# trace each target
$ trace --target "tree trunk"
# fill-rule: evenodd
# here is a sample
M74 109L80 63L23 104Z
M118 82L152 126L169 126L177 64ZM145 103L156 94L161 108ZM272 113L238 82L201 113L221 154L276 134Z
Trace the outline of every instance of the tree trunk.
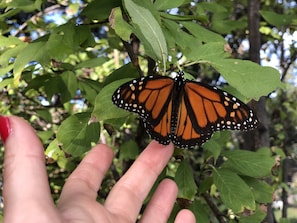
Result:
M259 127L255 133L248 136L248 134L244 135L246 144L245 149L252 150L256 148L267 146L268 147L270 143L269 138L269 121L267 112L265 108L266 101L266 97L261 97L257 103L253 102L251 103L251 107L255 110L258 118L260 122ZM248 16L249 38L250 47L249 52L249 56L250 60L256 63L260 64L260 58L261 38L261 34L259 30L260 26L260 12L259 14L260 6L260 0L249 0L248 11Z
M260 26L260 12L259 14L260 6L260 0L249 0L248 9L248 15L249 37L249 42L250 46L249 53L250 60L256 63L260 64L260 57L261 39L261 35L259 30ZM265 146L265 147L269 147L270 143L269 142L269 121L267 112L265 108L266 101L266 97L261 97L258 103L252 103L252 107L256 110L256 113L259 119L260 123L258 130L248 137L244 135L245 141L250 148L248 149L253 149ZM274 223L275 221L274 215L270 204L267 209L267 214L262 223Z
M290 163L290 159L288 157L283 160L283 167L282 171L283 173L283 177L282 182L288 185L289 179L289 174L288 174L290 169L291 169ZM283 202L282 213L282 218L287 218L288 202L288 194L286 189L284 187L282 190L282 194L281 198Z

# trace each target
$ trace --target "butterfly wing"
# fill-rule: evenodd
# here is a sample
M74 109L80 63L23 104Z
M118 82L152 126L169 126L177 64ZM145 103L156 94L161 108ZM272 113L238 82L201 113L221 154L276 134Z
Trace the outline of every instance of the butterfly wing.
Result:
M226 129L239 130L246 130L256 128L258 121L252 110L248 106L232 95L219 89L201 83L190 81L185 81L182 98L178 112L178 116L175 133L176 135L175 144L179 144L183 147L189 147L201 144L211 137L214 131L218 131Z
M189 147L200 146L210 138L212 134L212 132L204 131L200 128L198 132L197 130L197 121L193 119L193 110L189 111L189 104L186 99L187 99L183 93L181 99L178 109L176 117L176 123L173 129L174 135L173 133L172 139L173 143L178 146L187 148Z
M172 115L171 117L172 109L172 100L170 100L167 108L168 108L161 117L161 119L158 123L154 125L147 121L144 121L144 126L146 130L151 137L152 138L156 140L160 143L164 145L168 145L172 139L171 138L171 121Z
M144 122L145 127L150 136L163 144L169 144L170 140L171 119L172 103L172 90L175 82L171 78L162 76L148 76L141 78L135 79L120 86L113 95L112 100L118 107L125 109L129 111L134 112L140 115Z

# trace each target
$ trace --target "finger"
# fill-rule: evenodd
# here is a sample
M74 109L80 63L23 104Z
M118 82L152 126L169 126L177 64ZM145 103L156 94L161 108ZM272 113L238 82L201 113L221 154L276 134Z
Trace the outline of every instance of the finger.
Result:
M148 205L146 208L141 220L141 223L149 223L154 222L156 223L161 222L159 223L167 222L171 212L176 199L178 193L178 189L177 186L174 181L167 179L165 179L160 183Z
M185 223L183 222L190 223L196 223L195 215L191 211L187 209L184 209L180 211L177 215L174 223Z
M59 208L60 208L74 202L74 199L79 199L83 198L90 199L95 201L97 196L97 192L99 189L101 182L111 163L113 158L113 152L107 145L101 144L95 146L85 157L74 171L69 177L64 186L62 191L59 204Z
M16 213L25 213L30 216L30 211L34 212L38 209L47 210L49 211L54 209L54 205L51 196L45 164L45 159L43 147L40 141L31 126L21 118L16 117L8 117L11 129L11 131L5 143L4 168L4 186L3 190L4 198L5 215L7 219L11 217L17 217ZM30 209L24 211L24 209L30 202Z
M125 174L114 187L107 198L104 206L111 212L127 220L127 222L134 222L136 219L142 204L148 193L156 180L158 176L166 165L173 153L173 145L165 146L160 144L155 141L152 141L136 160L129 170Z

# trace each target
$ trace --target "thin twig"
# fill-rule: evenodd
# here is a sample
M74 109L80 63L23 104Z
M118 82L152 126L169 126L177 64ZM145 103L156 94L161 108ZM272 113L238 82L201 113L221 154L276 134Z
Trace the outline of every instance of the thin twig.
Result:
M37 18L42 16L43 14L47 14L52 11L64 8L64 7L60 6L62 5L57 4L52 6L51 6L47 8L43 11L41 11L34 15L29 19L21 25L19 27L17 31L11 35L13 36L17 36L26 28L28 24L27 21L29 20L33 22L34 24L37 19Z

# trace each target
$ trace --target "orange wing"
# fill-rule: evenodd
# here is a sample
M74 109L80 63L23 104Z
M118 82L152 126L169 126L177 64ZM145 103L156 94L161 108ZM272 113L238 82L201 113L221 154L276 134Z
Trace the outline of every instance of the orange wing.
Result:
M176 126L174 143L183 147L189 147L197 145L200 145L210 138L214 131L218 131L226 129L241 130L246 130L256 128L258 121L253 112L248 106L232 95L219 89L201 83L190 81L185 81L182 98L178 109Z
M189 104L185 101L187 101L185 95L182 98L180 103L178 109L176 120L175 128L173 129L174 133L172 139L173 143L178 146L183 147L192 147L197 145L201 145L211 137L212 133L212 132L203 131L197 131L197 120L192 120L192 116L188 109L189 109Z
M171 128L172 108L172 100L170 100L167 108L168 108L163 115L159 117L161 118L157 124L155 124L155 125L149 122L144 121L144 126L148 133L149 134L150 134L152 138L156 140L160 143L166 145L170 143L171 139Z
M113 102L119 107L138 114L142 117L147 131L151 136L153 138L163 144L169 144L170 140L171 125L172 105L171 97L174 85L174 81L172 78L161 76L149 76L147 77L139 78L126 83L116 90L112 98Z

